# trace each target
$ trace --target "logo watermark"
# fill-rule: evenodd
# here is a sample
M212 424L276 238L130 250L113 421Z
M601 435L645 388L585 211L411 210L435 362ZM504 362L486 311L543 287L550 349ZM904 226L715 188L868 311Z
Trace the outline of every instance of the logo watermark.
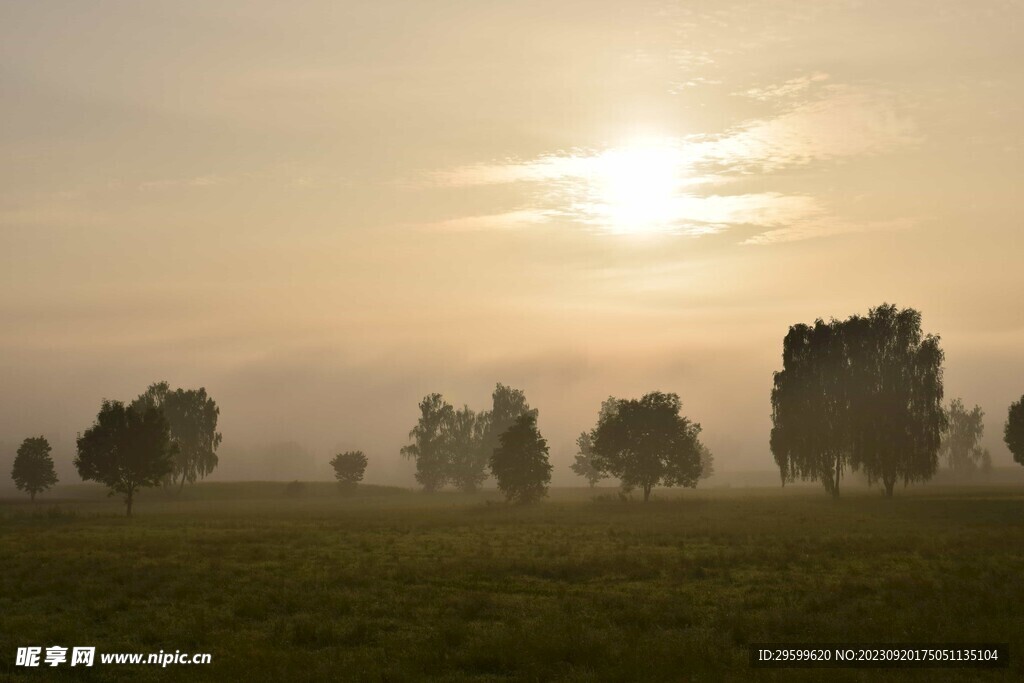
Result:
M97 663L96 647L82 647L78 646L70 648L58 645L48 647L32 646L17 648L15 664L20 667L56 667L62 665L91 667ZM156 653L100 653L98 659L99 664L119 664L158 665L163 668L172 665L195 665L210 664L213 656L208 653L183 653L179 650L168 652L161 650Z

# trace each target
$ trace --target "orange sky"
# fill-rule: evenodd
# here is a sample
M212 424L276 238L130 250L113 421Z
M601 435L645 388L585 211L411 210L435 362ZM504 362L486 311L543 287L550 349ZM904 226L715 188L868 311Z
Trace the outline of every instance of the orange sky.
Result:
M0 320L0 440L10 445L39 432L50 435L66 472L75 433L87 427L103 397L130 399L155 380L207 388L221 406L225 454L280 440L297 440L325 464L334 448L362 447L372 459L366 480L411 483L412 466L398 457L422 394L441 390L451 402L483 408L496 381L524 388L552 445L556 483L568 483L574 435L592 424L602 397L677 391L725 470L768 469L769 390L788 324L847 315L886 301L922 310L925 330L941 334L947 355L947 394L986 409L986 439L997 465L1010 462L1000 436L1007 406L1024 392L1024 292L1020 160L1024 127L1024 5L1020 2L259 2L39 2L0 5Z

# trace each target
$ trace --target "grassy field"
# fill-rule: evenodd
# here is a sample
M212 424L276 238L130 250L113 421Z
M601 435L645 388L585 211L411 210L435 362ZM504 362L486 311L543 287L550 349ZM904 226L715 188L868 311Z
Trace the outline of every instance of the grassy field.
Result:
M60 500L0 501L0 676L5 680L559 680L945 680L1024 679L1024 487L929 488L901 493L894 501L857 490L834 502L816 488L660 491L650 504L620 502L613 490L556 489L545 503L526 509L504 506L494 493L429 495L369 486L347 499L326 483L290 493L284 484L205 484L188 489L178 498L150 491L137 502L135 519L126 520L118 503L87 488L65 489ZM748 667L746 643L762 641L1010 642L1012 663L1009 670L754 670ZM90 668L25 669L13 666L17 646L96 645L98 652L210 652L214 662L207 666L99 665Z

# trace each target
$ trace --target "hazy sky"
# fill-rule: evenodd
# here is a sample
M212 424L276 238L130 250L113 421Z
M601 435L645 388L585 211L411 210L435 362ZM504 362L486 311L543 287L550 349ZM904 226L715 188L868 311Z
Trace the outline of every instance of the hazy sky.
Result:
M602 397L675 390L725 470L774 467L768 448L770 386L788 324L861 312L885 301L922 310L925 331L941 334L947 355L946 393L983 406L995 463L1010 462L1000 437L1008 403L1024 394L1024 198L1024 2L635 2L607 1L210 2L8 1L0 3L0 439L12 444L40 431L52 437L66 472L75 433L89 426L103 397L131 399L154 380L207 388L220 405L226 453L280 440L296 440L324 461L338 447L361 447L372 459L367 480L412 483L413 466L398 457L422 394L440 390L451 402L485 408L497 380L524 389L551 444L556 483L568 483L574 435L593 423Z

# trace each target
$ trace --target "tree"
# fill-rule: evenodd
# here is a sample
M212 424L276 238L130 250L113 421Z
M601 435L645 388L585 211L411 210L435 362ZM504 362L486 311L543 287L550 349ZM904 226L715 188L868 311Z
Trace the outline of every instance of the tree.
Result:
M783 483L798 476L802 479L821 480L830 495L838 496L839 480L848 461L847 446L842 417L842 351L838 341L838 323L826 324L818 319L813 327L802 324L791 326L783 342L783 371L775 373L772 394L772 429L770 439L770 448L779 467Z
M968 412L961 399L955 398L950 403L946 413L948 426L942 436L940 444L940 452L945 458L947 466L956 477L968 477L978 469L983 468L988 455L987 450L982 448L979 442L984 433L984 411L977 405Z
M702 427L680 414L681 404L679 397L673 393L651 392L640 399L618 400L614 411L605 411L593 433L593 462L597 469L620 479L624 489L642 488L645 502L649 500L651 490L655 485L695 487L701 471L699 434Z
M1024 395L1020 400L1011 404L1008 410L1008 416L1004 428L1004 440L1014 459L1019 464L1024 465Z
M712 477L714 473L714 457L711 451L702 443L699 446L700 461L701 467L699 478L703 480Z
M482 441L481 448L485 458L490 459L492 453L500 444L500 435L514 425L521 416L529 414L537 419L538 411L531 408L526 401L524 392L499 383L498 382L492 396L492 410L485 414L487 422Z
M521 504L534 502L546 495L547 486L550 481L552 467L548 459L548 448L546 440L542 437L536 426L536 416L532 411L521 415L514 424L499 436L499 445L494 451L490 460L490 467L496 478L499 490L503 492L509 501Z
M477 414L465 405L462 409L448 413L449 422L446 426L448 437L448 480L460 490L466 492L473 492L483 483L487 476L486 470L489 457L483 450L483 443L485 432L489 424L489 413Z
M587 480L590 487L593 488L598 482L607 476L596 468L593 461L593 438L591 433L584 431L579 436L576 441L578 449L574 462L571 466L572 471L579 476L583 477Z
M214 400L207 395L205 388L186 390L179 388L172 391L166 381L153 384L131 404L137 410L153 407L162 410L170 426L171 439L178 446L168 484L177 483L180 491L186 482L193 483L198 479L204 478L216 468L218 461L216 451L222 440L222 435L217 430L219 410Z
M900 310L894 305L884 304L870 310L867 317L853 316L846 323L842 335L847 351L845 384L848 397L847 433L852 468L864 470L870 485L881 481L885 497L892 497L894 484L901 479L904 485L930 479L937 470L941 435L946 426L946 415L942 408L944 354L939 345L939 337L922 333L920 312L910 308Z
M846 469L863 469L870 483L881 481L886 497L891 497L895 481L902 479L904 483L929 479L936 472L940 435L947 422L941 405L943 395L942 364L944 357L937 336L922 335L920 313L913 309L898 310L895 306L886 304L870 310L867 317L853 316L845 321L817 322L813 325L793 325L783 341L783 370L775 373L772 395L772 428L770 445L784 483L798 478L822 481L827 492L838 498L841 477Z
M415 476L426 492L433 492L444 486L449 474L449 436L447 427L454 420L454 408L444 401L441 394L435 393L425 397L419 404L420 416L417 424L408 434L413 443L401 449L401 455L415 461L417 470Z
M364 453L358 450L336 454L330 463L333 468L340 487L346 490L354 489L363 478L368 461Z
M121 494L125 500L127 516L131 517L134 495L138 489L157 485L172 471L176 447L171 441L169 424L162 411L152 406L141 409L133 409L121 402L104 400L94 424L77 438L78 454L74 463L82 479L100 482L110 488L110 495Z
M17 489L27 492L33 502L37 493L45 491L58 482L51 454L51 447L44 436L26 438L18 449L14 461L11 475Z

